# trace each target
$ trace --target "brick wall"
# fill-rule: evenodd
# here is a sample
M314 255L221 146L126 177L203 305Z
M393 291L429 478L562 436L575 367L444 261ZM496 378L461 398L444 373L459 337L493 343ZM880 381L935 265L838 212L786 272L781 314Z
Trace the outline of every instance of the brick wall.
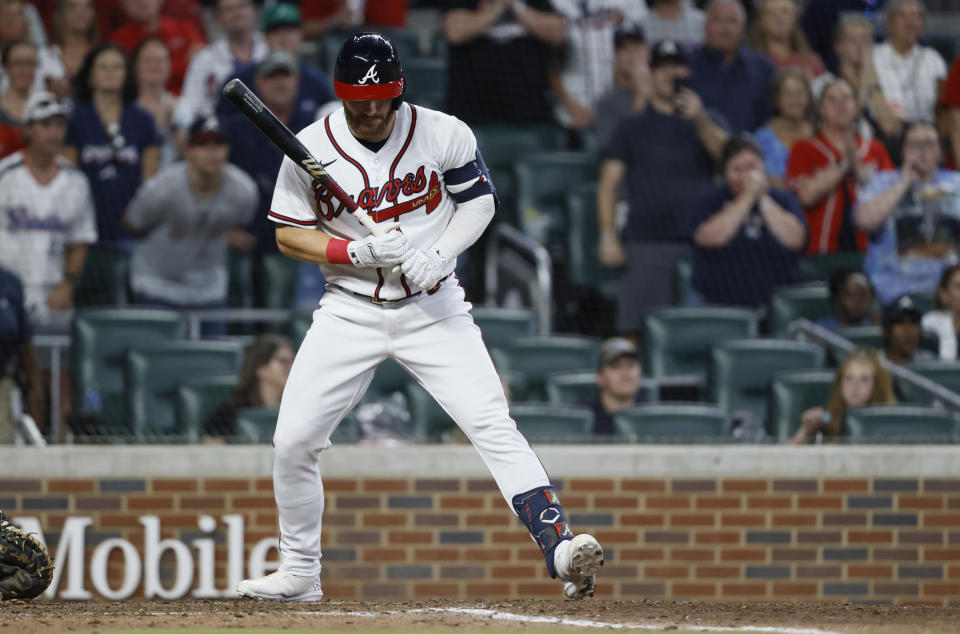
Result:
M575 531L591 531L604 545L608 555L598 594L606 598L672 598L769 600L826 600L945 605L960 595L960 479L923 478L651 479L602 477L556 481ZM335 599L558 597L559 584L547 577L540 553L511 513L490 478L331 478L325 478L326 506L323 531L325 594ZM86 534L87 562L96 544L118 536L143 549L142 514L160 515L163 538L196 539L199 515L242 514L245 524L245 559L254 542L276 536L276 519L270 478L0 479L0 507L15 517L37 517L51 546L69 516L85 516L94 519ZM226 587L226 529L221 521L215 533L218 588ZM121 578L120 556L110 559L110 579ZM160 571L169 579L174 572L167 561Z

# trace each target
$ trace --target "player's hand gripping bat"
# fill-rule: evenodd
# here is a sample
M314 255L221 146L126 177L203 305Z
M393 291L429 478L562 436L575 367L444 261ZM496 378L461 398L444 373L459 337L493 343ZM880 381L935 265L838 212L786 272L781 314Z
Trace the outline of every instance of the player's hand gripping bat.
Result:
M303 144L263 103L241 80L234 78L226 84L223 90L224 97L236 107L275 145L298 166L319 182L365 227L375 236L385 235L385 229L366 214L356 203L332 178L326 171L323 166L307 149Z

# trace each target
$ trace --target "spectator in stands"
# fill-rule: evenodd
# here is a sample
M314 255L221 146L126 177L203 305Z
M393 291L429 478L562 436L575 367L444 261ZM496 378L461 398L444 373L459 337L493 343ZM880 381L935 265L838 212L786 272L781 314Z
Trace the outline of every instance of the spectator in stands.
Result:
M549 0L453 0L444 4L443 32L449 44L449 61L447 79L447 112L471 124L484 123L518 124L551 121L548 89L547 63L550 48L564 44L566 33L563 17L552 10Z
M244 408L255 407L277 408L294 359L294 348L290 341L284 337L273 334L259 335L246 349L244 361L238 377L238 382L232 397L220 405L207 419L204 426L205 436L204 442L211 444L220 444L226 439L238 434L235 426L237 411Z
M641 112L647 107L652 89L649 62L649 54L643 30L638 27L629 26L615 30L613 38L614 43L613 85L599 100L596 107L595 128L599 147L606 147L613 132L622 120L632 114Z
M947 70L945 62L937 51L917 43L925 28L925 9L921 0L889 0L885 14L889 39L874 48L873 61L880 87L886 99L901 119L906 122L924 121L933 122L941 82L946 78Z
M165 167L170 165L178 158L177 149L173 138L172 115L178 100L166 87L171 73L171 67L169 53L165 45L158 39L150 37L141 41L135 49L131 59L131 65L137 92L136 104L152 115L154 120L161 149L161 165Z
M742 5L736 0L711 0L707 9L704 44L694 49L690 60L693 73L693 86L707 107L718 111L726 120L732 131L753 131L769 119L769 90L774 72L772 64L762 55L743 46L746 21L746 14Z
M110 40L120 46L127 54L131 54L138 43L148 36L155 36L162 40L167 47L170 54L172 71L168 89L175 94L180 94L190 59L205 45L204 35L192 22L182 19L167 17L161 14L162 0L123 0L123 5L128 21L110 35Z
M650 42L656 42L668 39L678 42L685 46L697 45L702 43L704 39L704 26L706 19L705 14L692 3L685 0L649 0L650 10L641 23Z
M66 130L67 105L47 91L32 94L24 113L26 148L0 161L0 265L19 275L24 287L25 304L36 329L46 331L67 332L72 312L74 292L85 262L87 246L97 240L90 188L86 177L61 156Z
M635 405L639 402L642 373L638 350L635 344L626 338L616 337L606 340L602 345L599 364L596 374L597 385L600 392L588 405L593 412L594 418L593 432L598 435L612 436L615 432L612 416L618 412Z
M698 194L712 177L715 158L719 158L728 134L708 115L697 93L684 85L691 75L687 58L678 44L667 40L656 45L651 56L652 93L648 107L641 113L625 118L616 129L602 153L597 198L598 225L600 236L599 257L602 264L609 267L627 266L621 281L616 329L622 334L640 338L646 313L654 307L671 304L673 268L678 260L690 258L690 222L696 206ZM624 181L628 187L629 214L621 237L617 235L615 210L619 186Z
M194 120L213 111L220 96L220 88L233 74L237 67L260 62L267 54L267 43L262 33L256 29L256 12L252 0L218 0L216 7L217 24L223 30L223 36L199 51L192 59L187 71L182 93L174 115L176 126L185 131Z
M824 87L837 76L842 77L850 82L863 109L859 125L859 135L864 138L871 138L876 135L885 141L899 136L902 122L900 118L887 101L879 85L875 66L873 60L873 25L868 18L860 14L851 14L841 17L835 33L834 42L837 64L837 75L827 71L813 80L812 87L815 98L818 98Z
M52 52L57 55L65 70L67 77L72 79L78 72L86 55L99 40L93 0L58 0L56 11L53 18L53 27L51 31Z
M223 134L214 114L197 120L190 128L184 161L165 169L142 187L130 205L123 220L130 234L143 238L135 248L131 262L131 286L136 303L183 308L225 308L227 296L227 243L230 230L248 223L257 207L258 196L255 183L237 167L226 163L229 150L229 139Z
M956 262L960 252L960 173L939 168L942 151L936 128L930 123L919 122L907 125L902 146L903 164L900 170L891 169L878 173L861 191L855 213L858 227L870 235L870 243L864 265L865 270L878 290L882 302L886 303L903 294L933 291L945 267Z
M780 188L784 187L788 157L796 141L812 137L814 132L814 116L813 99L808 82L802 73L794 68L778 72L774 79L771 94L771 108L774 116L765 126L757 130L755 137L765 157L765 171L772 186Z
M27 386L29 393L29 412L35 420L42 424L45 418L45 403L40 372L32 339L32 329L24 302L24 291L20 280L16 274L0 266L0 445L14 442L15 431L14 408L14 393Z
M293 4L279 3L266 10L263 15L263 30L269 51L280 51L288 53L297 61L303 38L299 9ZM337 99L331 89L332 84L330 80L322 71L312 64L302 61L298 61L298 92L296 101L298 108L310 113L315 120L318 111L323 105ZM259 64L250 63L237 71L236 76L250 87L254 82ZM236 109L222 96L217 104L217 115L222 116L235 113Z
M601 3L578 2L574 0L551 0L552 6L566 21L567 35L561 63L552 65L549 71L550 84L555 100L555 116L558 123L569 130L592 129L595 119L595 108L601 96L611 88L613 78L609 71L614 61L614 32L617 27L623 25L637 25L646 14L646 5L635 0L614 0Z
M821 437L835 440L843 437L846 413L848 409L874 405L893 405L897 403L890 374L881 364L879 355L874 348L859 348L848 355L837 369L829 401L826 407L815 407L807 410L802 414L801 425L791 440L793 444L803 445Z
M883 343L884 349L882 356L892 363L903 364L919 360L929 360L934 357L929 351L919 349L922 332L921 325L923 316L909 295L903 295L884 307L883 312Z
M301 8L304 25L304 36L310 40L319 37L331 29L344 29L363 25L367 27L390 27L399 28L405 26L409 0L316 0L312 2L303 2Z
M825 72L825 67L819 55L811 50L798 22L798 8L793 0L765 0L760 6L758 15L750 30L750 44L753 49L766 55L773 64L776 70L793 69L799 70L807 80L811 80Z
M27 40L18 40L5 45L2 51L2 65L7 79L6 86L0 93L0 122L11 127L18 128L22 126L23 112L31 93L38 64L36 47Z
M839 269L831 273L828 282L830 301L833 311L833 315L817 320L817 325L830 330L834 330L851 327L868 326L878 322L873 307L876 297L875 290L867 277L863 272L852 269Z
M51 90L62 97L69 88L63 66L58 57L46 44L46 35L42 30L34 31L31 27L28 17L28 10L35 13L33 7L20 0L0 0L0 51L15 41L25 41L33 44L37 58L30 93L42 90ZM8 81L5 71L0 73L0 91L6 90Z
M815 138L796 141L789 158L787 169L787 184L796 194L806 213L810 229L807 253L813 254L843 251L863 251L867 245L867 236L856 229L852 210L857 199L857 186L870 180L877 170L892 169L892 164L884 147L877 140L861 138L856 132L860 112L853 87L846 79L836 78L824 87L818 102L819 130Z
M940 104L943 110L943 115L942 119L945 133L947 135L952 152L950 158L953 169L960 169L960 55L958 55L952 65L947 79L943 87Z
M256 213L246 229L247 236L234 235L230 246L243 250L253 250L258 254L276 252L275 225L267 217L277 174L284 155L240 113L235 111L223 117L223 131L231 140L230 161L253 179L259 189L259 205ZM315 107L297 100L301 92L298 87L299 77L297 61L288 53L283 51L272 51L258 66L252 88L270 110L291 130L299 131L314 121Z
M805 4L805 8L802 19L802 27L811 47L823 60L828 68L833 72L838 68L833 45L836 24L845 16L858 14L872 22L887 0L808 0Z
M960 274L960 264L954 264L945 268L941 276L934 299L934 310L924 314L921 324L923 330L935 332L939 340L939 358L943 360L956 361L960 356L958 352L958 332L960 332Z
M136 104L136 88L123 51L116 44L106 43L97 46L89 53L76 79L76 103L69 123L64 154L84 171L91 183L97 214L97 224L100 243L115 249L128 250L132 247L130 238L121 225L122 216L140 185L156 174L159 168L159 140L152 116Z
M750 135L742 134L729 139L723 148L722 163L725 185L719 187L711 185L701 197L692 225L694 248L692 288L686 302L695 305L710 303L758 307L766 303L774 287L801 282L798 255L807 240L807 226L798 201L787 191L770 188L764 173L764 156Z

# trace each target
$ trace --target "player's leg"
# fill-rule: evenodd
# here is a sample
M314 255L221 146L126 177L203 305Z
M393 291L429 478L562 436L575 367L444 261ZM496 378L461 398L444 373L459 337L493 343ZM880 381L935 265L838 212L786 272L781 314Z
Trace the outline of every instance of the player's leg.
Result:
M330 434L363 395L373 376L376 366L386 355L386 335L379 322L382 311L373 305L361 305L353 299L328 293L314 317L313 323L298 351L283 394L274 439L274 491L279 517L282 564L278 572L258 580L242 581L237 590L243 596L284 600L315 600L322 596L319 585L321 525L323 506L323 491L317 463L320 452L330 446Z
M479 331L462 300L462 288L451 286L440 290L436 295L417 302L417 311L402 316L403 309L398 310L398 322L403 323L403 334L394 340L392 356L422 384L458 424L477 449L496 481L504 497L528 528L544 555L548 573L567 582L565 591L570 598L579 598L593 594L596 570L603 562L602 549L590 535L574 536L567 523L562 506L540 461L509 415L509 408L502 386Z

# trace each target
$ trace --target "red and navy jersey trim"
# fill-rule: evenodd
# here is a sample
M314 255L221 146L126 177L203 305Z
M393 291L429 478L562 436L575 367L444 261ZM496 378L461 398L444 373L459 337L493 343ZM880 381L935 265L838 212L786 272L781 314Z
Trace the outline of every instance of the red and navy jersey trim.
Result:
M316 226L318 221L316 220L309 221L297 219L283 215L271 210L268 212L268 216L272 219L277 220L301 226L308 227Z
M342 149L333 136L329 123L330 115L328 115L324 120L324 125L326 133L331 143L337 152L346 160L359 170L363 179L365 188L370 188L370 183L369 178L364 168L357 160L350 156Z

